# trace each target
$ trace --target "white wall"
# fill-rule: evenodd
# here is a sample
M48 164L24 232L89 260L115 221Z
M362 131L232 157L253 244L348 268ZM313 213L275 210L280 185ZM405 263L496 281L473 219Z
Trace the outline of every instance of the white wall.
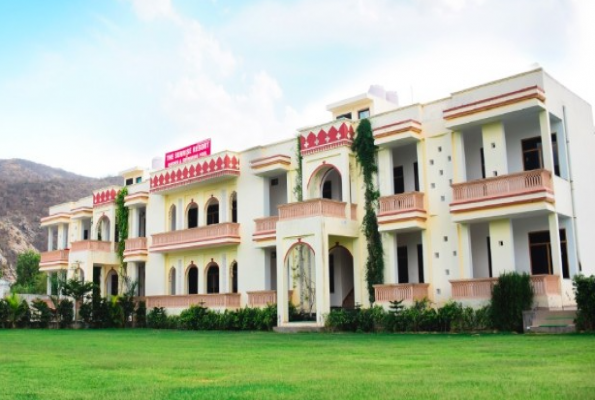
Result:
M540 217L536 217L516 219L513 222L514 246L516 271L519 272L531 273L531 265L529 249L529 240L528 236L529 232L549 230L549 226L547 216Z
M393 150L393 167L403 166L403 170L405 183L405 192L410 192L415 190L414 171L414 164L417 160L417 144L414 143L409 145L398 147ZM392 170L390 176L393 177Z
M473 269L473 278L484 278L489 277L489 267L488 254L487 237L489 237L489 224L487 223L470 224L471 238L472 263Z

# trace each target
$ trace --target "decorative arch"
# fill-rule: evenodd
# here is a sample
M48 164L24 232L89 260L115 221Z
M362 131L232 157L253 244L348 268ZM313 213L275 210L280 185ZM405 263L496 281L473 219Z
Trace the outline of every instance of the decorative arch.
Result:
M310 198L326 198L338 201L343 201L342 184L342 175L339 169L335 165L331 164L323 163L315 169L309 178L307 187Z
M176 295L176 267L172 266L169 271L168 275L169 287L169 294L172 295Z
M177 228L177 222L176 224L177 218L177 209L175 205L176 204L172 204L169 209L168 216L168 225L169 231L175 231Z
M234 223L238 223L237 203L237 192L233 191L230 196L230 206L231 216L230 221Z
M193 201L191 201L188 205L186 209L186 228L190 229L198 227L198 204Z
M205 269L206 293L211 294L220 293L219 286L219 282L220 272L218 264L214 262L212 262L207 265Z
M113 269L111 269L106 275L106 281L105 281L107 293L108 296L117 296L119 291L119 277L118 272Z
M97 238L97 240L102 241L110 241L111 239L110 235L111 231L111 225L110 220L106 215L102 215L99 219L96 226Z
M192 263L188 265L186 273L187 280L186 290L187 288L187 294L198 294L198 267Z
M219 224L219 200L215 197L211 196L207 202L205 206L205 211L206 225Z
M353 257L351 251L338 243L329 250L328 258L329 278L329 283L330 303L331 307L353 308L355 306L354 289L354 278Z
M293 291L293 299L291 299L299 312L307 319L316 319L316 276L315 253L312 247L306 243L299 241L291 246L285 257L285 266L287 287Z

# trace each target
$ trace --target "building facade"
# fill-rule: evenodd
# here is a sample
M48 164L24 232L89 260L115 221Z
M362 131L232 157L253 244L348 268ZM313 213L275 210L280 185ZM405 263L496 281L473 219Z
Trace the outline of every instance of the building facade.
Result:
M457 92L434 102L398 107L392 95L376 90L327 106L333 117L328 123L299 130L297 137L239 152L225 151L181 164L150 170L135 168L122 172L128 192L124 202L129 209L129 236L125 243L124 259L128 276L138 282L138 295L146 298L148 307L162 306L176 312L198 302L216 310L278 303L279 325L290 324L288 302L313 316L313 323L323 325L325 316L333 307L369 306L365 266L367 254L361 221L364 213L363 180L351 146L359 119L370 118L378 151L377 185L380 195L377 215L385 254L384 283L375 286L376 303L386 306L391 299L409 302L427 297L437 305L453 299L475 306L486 302L497 276L508 271L530 273L538 307L558 308L574 304L571 279L576 273L595 274L595 250L588 230L595 225L595 215L589 208L595 192L590 175L594 170L595 130L590 106L539 69ZM96 282L104 295L117 295L122 289L120 263L116 253L116 197L121 187L108 187L76 202L54 206L40 223L48 229L48 252L42 253L41 270L50 274L62 270Z

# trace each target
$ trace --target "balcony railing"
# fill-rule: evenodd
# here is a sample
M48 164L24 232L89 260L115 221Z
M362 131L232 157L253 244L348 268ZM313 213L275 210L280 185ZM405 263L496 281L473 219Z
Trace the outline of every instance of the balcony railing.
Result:
M451 280L452 294L452 299L490 299L493 287L497 282L499 278L479 278L477 279ZM534 296L553 295L560 295L559 281L560 277L557 275L531 275L530 279L534 292Z
M279 217L277 216L271 216L267 217L255 219L256 226L254 235L263 235L269 233L273 233L276 231L276 227Z
M114 251L114 246L113 242L107 241L86 240L82 241L73 242L70 249L72 252L81 251L91 251L106 252L110 252Z
M272 305L277 304L277 292L274 290L267 290L265 291L255 291L247 292L248 296L248 306L256 308L257 307L265 307L268 305ZM288 299L291 299L293 294L293 290L288 291Z
M143 250L147 250L147 238L145 237L136 237L138 238L133 238L125 240L125 252L135 252Z
M467 182L453 184L453 204L469 202L516 195L525 194L542 191L552 191L552 181L551 172L546 170L541 169L528 171Z
M204 294L182 295L158 296L149 296L142 298L145 300L147 309L156 307L173 308L188 308L192 305L202 305L209 308L240 308L240 303L241 295L238 293L223 293L219 294Z
M409 192L398 194L382 197L379 200L379 215L387 215L419 210L420 211L424 211L424 194L420 192Z
M305 201L280 205L279 207L279 220L286 220L311 217L320 216L346 219L346 207L347 203L328 199L312 199Z
M429 284L425 283L410 283L406 284L392 284L374 285L376 302L403 301L410 301L421 300L428 297L428 290Z
M64 249L62 250L58 250L45 252L41 253L40 264L57 263L68 263L70 249Z
M158 251L179 248L193 248L211 245L240 243L239 228L241 226L237 223L222 223L187 229L156 234L152 236L152 244L151 249Z

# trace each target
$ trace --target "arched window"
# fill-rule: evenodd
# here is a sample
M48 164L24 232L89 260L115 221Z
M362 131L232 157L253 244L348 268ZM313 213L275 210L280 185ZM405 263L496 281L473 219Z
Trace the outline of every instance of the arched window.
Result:
M169 272L169 289L170 295L175 295L176 293L176 271L174 267L171 267L170 271Z
M187 280L188 294L198 294L198 269L195 265L191 264L188 270L187 275Z
M194 228L198 227L198 206L196 203L192 202L188 207L187 212L187 228Z
M238 271L237 269L238 265L237 261L232 264L231 271L231 292L234 293L238 293Z
M115 270L111 269L107 276L107 294L113 296L117 296L118 294L119 280L118 274Z
M206 214L206 223L207 225L218 224L219 222L219 202L216 198L212 197L209 201L207 205Z
M207 267L207 293L211 294L212 293L219 293L219 268L217 264L213 263Z
M321 198L337 200L338 201L342 201L342 197L341 176L336 168L332 168L325 172L322 178L321 189Z
M169 214L169 229L170 231L174 231L177 229L176 226L176 207L177 206L173 205L170 207Z
M235 192L233 192L231 196L231 222L236 223L238 222L237 209L237 193Z

